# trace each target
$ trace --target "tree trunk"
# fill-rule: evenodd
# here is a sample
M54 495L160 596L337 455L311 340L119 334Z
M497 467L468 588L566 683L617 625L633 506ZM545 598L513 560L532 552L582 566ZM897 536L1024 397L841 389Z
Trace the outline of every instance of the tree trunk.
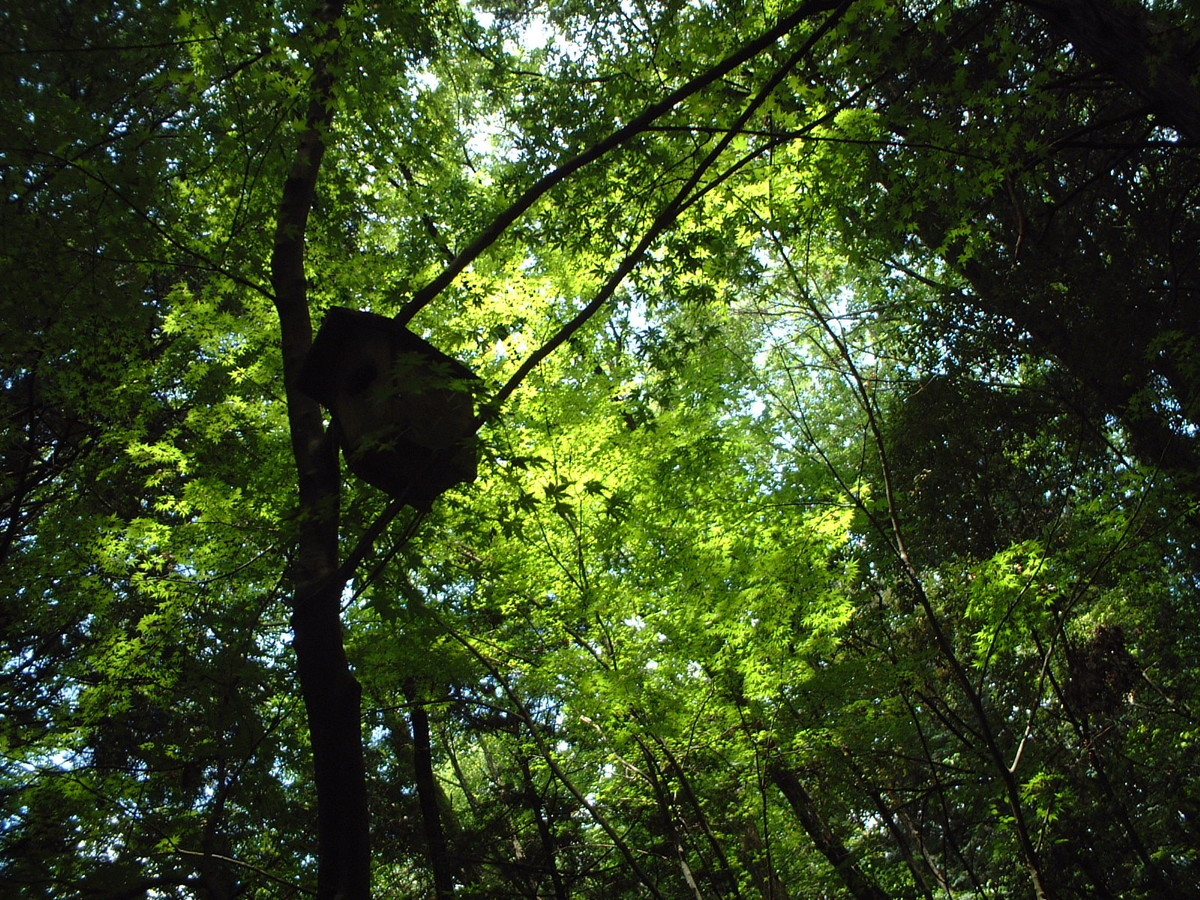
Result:
M890 900L890 896L855 862L851 853L829 828L813 800L794 773L777 760L771 760L767 766L768 776L784 796L817 849L832 864L849 892L858 900Z
M361 689L350 669L343 644L340 604L344 580L338 576L338 523L340 475L336 444L326 431L319 405L296 388L301 366L312 341L304 257L307 225L325 148L324 139L333 116L333 74L328 51L339 42L337 23L345 4L336 0L321 5L315 13L313 75L306 121L281 198L271 263L271 276L279 318L290 431L298 475L300 523L292 619L298 678L310 729L317 799L318 897L341 900L367 900L370 895L369 823L361 730Z
M453 862L441 817L441 795L433 765L432 740L428 715L414 679L407 679L404 685L404 693L409 705L409 718L412 737L414 776L422 817L428 856L434 879L434 894L437 900L448 900L454 894Z

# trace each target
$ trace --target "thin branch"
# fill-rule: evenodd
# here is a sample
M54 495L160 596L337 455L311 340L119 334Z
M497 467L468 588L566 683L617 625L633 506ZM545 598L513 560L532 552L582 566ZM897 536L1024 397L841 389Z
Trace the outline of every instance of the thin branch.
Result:
M272 882L306 895L315 895L316 891L304 887L274 874L260 867L225 855L175 848L170 853L191 857L217 860L252 872Z
M486 668L507 696L525 725L540 754L558 780L586 811L613 843L637 878L657 900L666 900L648 873L638 864L635 853L600 809L575 783L559 763L557 757L548 745L532 712L519 696L499 668L436 612L431 612L443 629L482 665Z
M194 44L215 42L221 40L220 36L212 36L143 44L111 45L100 45L96 44L72 47L22 48L7 50L0 50L0 57L13 56L31 56L57 54L116 52L125 52L139 50L152 50L175 49Z
M45 151L29 151L34 155L45 157L69 169L73 169L99 184L151 227L166 243L199 262L191 267L203 271L207 270L216 273L273 301L275 297L270 288L216 262L172 233L171 229L159 221L150 213L124 194L118 187L98 172L76 160Z

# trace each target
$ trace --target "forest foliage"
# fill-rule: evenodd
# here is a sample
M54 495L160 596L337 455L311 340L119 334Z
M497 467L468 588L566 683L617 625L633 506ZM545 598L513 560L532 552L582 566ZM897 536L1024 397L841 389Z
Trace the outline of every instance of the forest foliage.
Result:
M1167 0L630 0L234 3L229 0L16 0L0 14L0 894L34 898L821 898L1196 898L1200 892L1200 28L1195 5ZM339 457L328 413L299 387L311 336L333 306L391 315L476 374L478 476L418 510L354 477Z

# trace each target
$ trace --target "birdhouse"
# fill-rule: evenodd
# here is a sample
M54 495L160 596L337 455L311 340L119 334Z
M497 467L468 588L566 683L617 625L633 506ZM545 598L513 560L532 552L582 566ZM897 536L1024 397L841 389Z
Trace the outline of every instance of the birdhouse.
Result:
M470 388L475 376L470 370L389 317L335 306L328 311L301 370L299 388L331 411L335 435L352 473L417 509L427 509L438 496L453 485L472 482L477 473L473 401Z

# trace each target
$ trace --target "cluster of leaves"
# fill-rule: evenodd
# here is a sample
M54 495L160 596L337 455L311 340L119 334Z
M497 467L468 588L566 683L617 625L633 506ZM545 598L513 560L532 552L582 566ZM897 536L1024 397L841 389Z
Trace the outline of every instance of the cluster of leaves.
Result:
M0 890L30 897L284 897L311 894L319 863L312 823L313 736L295 685L289 598L310 509L299 504L269 263L274 220L321 66L333 72L333 116L306 241L311 309L345 304L392 315L530 190L539 198L411 322L504 398L481 433L480 479L377 533L388 499L348 476L337 502L343 545L361 549L342 595L345 649L364 698L362 731L378 897L1195 897L1200 879L1198 535L1197 166L1187 82L1164 100L1154 79L1189 60L1200 26L1181 4L854 1L775 3L347 4L332 33L304 4L24 2L0 15L0 315ZM1068 30L1084 6L1136 27L1148 81L1139 81ZM556 352L525 372L530 355L562 338Z

